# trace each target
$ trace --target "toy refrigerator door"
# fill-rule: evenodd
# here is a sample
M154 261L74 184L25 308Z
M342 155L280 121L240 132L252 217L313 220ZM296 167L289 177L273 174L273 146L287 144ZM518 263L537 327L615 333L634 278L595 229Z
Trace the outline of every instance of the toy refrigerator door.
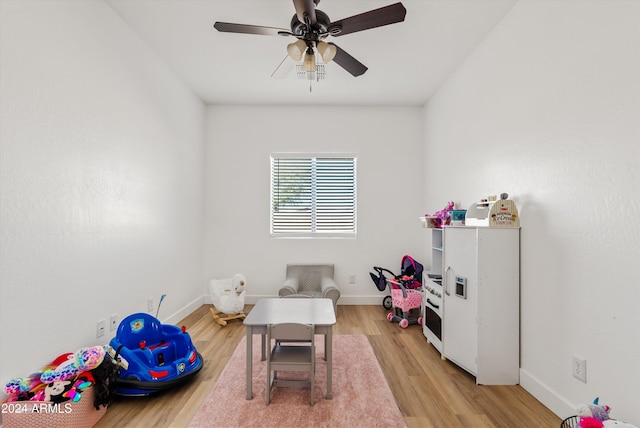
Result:
M477 348L478 344L477 323L477 269L477 228L449 227L444 230L444 272L443 277L444 295L443 352L446 357L474 375L477 373Z

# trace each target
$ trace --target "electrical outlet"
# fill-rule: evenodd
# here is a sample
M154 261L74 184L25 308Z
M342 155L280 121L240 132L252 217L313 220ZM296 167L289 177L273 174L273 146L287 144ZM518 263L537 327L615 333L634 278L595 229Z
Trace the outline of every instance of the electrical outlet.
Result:
M99 338L105 335L106 323L105 319L102 319L97 322L97 324L96 337Z
M355 274L351 274L349 277L349 283L351 284L355 284L356 282L356 276Z
M586 360L575 355L574 354L572 365L572 373L574 377L585 383L587 382L586 377L586 371L587 367L586 364Z
M110 331L114 331L117 327L118 314L116 313L117 314L112 314L110 317Z
M152 313L154 308L153 299L151 296L149 299L148 297L147 304L148 308L147 308L149 313Z

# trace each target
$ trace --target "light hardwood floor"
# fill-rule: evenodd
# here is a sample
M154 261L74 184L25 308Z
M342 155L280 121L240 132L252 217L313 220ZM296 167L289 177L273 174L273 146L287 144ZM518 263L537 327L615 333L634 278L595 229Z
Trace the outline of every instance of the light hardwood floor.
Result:
M410 326L405 330L386 320L386 311L381 306L338 306L337 322L333 334L362 334L367 335L408 427L433 428L490 428L494 427L515 428L558 428L561 420L520 386L476 386L474 377L448 361L441 360L439 353L427 343L418 326ZM203 355L206 364L193 382L165 392L146 397L119 397L109 406L106 415L97 423L96 428L117 427L186 427L208 393L214 386L219 375L245 332L241 321L236 320L223 327L214 322L209 311L210 305L204 305L184 319L179 325L186 325L199 352Z

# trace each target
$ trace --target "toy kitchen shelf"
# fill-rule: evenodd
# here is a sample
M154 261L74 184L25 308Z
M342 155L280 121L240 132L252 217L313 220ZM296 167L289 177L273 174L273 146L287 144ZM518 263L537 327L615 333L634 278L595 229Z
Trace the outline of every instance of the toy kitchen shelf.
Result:
M443 227L460 226L490 227L497 228L516 228L520 227L520 222L517 208L515 202L509 199L507 194L503 193L500 200L495 196L489 197L471 205L466 213L462 210L452 210L452 224ZM420 218L423 228L431 228L435 230L440 228L440 223L438 218L433 216L425 216ZM462 224L456 216L464 213L464 224Z
M483 200L473 205L467 211L464 226L446 226L437 229L428 217L421 218L424 227L431 229L431 270L424 275L423 332L428 342L440 352L443 359L448 359L475 376L477 384L496 385L519 384L519 285L520 223L516 205L504 195L500 200Z

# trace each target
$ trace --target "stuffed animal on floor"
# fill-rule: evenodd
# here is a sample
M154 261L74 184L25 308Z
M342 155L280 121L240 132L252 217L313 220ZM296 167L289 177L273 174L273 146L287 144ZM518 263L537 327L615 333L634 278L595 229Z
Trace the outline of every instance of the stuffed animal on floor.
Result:
M211 280L209 285L212 301L216 309L221 312L227 314L238 314L243 312L246 292L245 287L245 277L240 274L236 274L231 278L216 280Z

